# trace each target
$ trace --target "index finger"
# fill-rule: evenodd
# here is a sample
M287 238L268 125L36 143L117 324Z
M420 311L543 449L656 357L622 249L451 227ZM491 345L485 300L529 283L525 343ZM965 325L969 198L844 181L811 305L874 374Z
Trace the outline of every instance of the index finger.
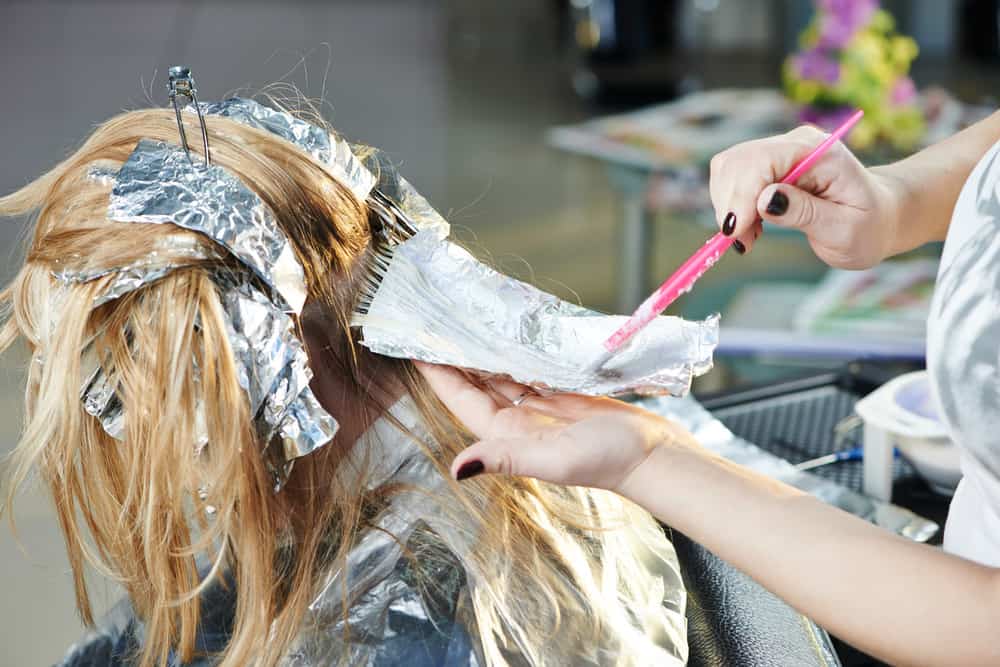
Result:
M426 363L414 360L412 363L426 380L437 396L456 417L479 438L487 437L492 423L498 411L503 408L489 393L470 382L462 372L453 367Z

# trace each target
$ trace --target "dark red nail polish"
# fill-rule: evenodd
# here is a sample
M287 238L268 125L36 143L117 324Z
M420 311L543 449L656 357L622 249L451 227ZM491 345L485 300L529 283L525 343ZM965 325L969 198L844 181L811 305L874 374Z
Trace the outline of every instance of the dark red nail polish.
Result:
M787 212L789 204L788 197L781 191L776 191L765 209L768 214L778 216L783 215Z
M461 481L482 473L484 470L484 464L479 460L471 460L461 465L456 473L456 480Z
M737 240L732 243L734 248L740 255L744 255L746 252L746 247L741 241Z
M733 212L729 212L724 219L722 226L722 231L725 236L730 236L735 232L736 217Z

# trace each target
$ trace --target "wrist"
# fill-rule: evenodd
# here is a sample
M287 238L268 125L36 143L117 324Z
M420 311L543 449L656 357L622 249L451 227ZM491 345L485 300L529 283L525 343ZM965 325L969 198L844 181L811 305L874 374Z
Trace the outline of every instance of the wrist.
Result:
M665 428L648 439L642 456L623 477L615 489L611 489L616 493L644 507L650 500L650 494L659 494L665 484L669 484L671 474L683 465L686 457L703 455L706 451L686 432L670 423Z
M913 226L906 223L909 216L906 211L908 202L912 196L906 180L898 173L897 164L872 168L870 172L874 179L880 203L877 213L881 244L879 262L912 249L922 244L912 240Z
M616 487L611 491L631 501L641 505L643 490L656 481L655 468L666 465L664 451L669 445L665 443L658 443L648 448L642 457L624 476Z

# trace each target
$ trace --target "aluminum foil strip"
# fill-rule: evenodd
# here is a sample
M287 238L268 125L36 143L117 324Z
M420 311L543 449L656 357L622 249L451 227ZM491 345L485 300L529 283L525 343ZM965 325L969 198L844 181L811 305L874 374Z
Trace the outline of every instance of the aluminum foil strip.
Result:
M97 307L162 278L174 270L199 262L221 259L221 255L196 239L177 235L161 240L153 251L131 263L115 267L64 268L53 271L53 277L63 284L77 284L89 282L110 275L114 275L108 286L96 297L93 306Z
M290 244L259 197L228 172L217 166L206 167L192 162L181 148L164 142L142 139L120 170L110 198L108 218L118 222L170 224L204 234L218 243L252 270L272 289L286 311L299 314L306 298L304 273Z
M240 383L247 392L252 412L256 417L262 439L269 443L276 434L280 438L286 462L310 453L333 438L338 428L337 421L322 408L308 386L312 376L306 351L296 332L295 324L290 317L275 306L268 296L242 275L219 271L213 278L220 288L220 298L227 316L230 342L240 367Z
M359 201L365 201L375 185L376 178L355 155L348 142L331 134L328 130L309 123L286 112L273 109L250 99L234 97L220 102L204 103L200 105L204 115L225 117L245 125L267 131L290 142L330 169L335 178L348 188ZM189 105L186 111L195 112L194 107Z
M248 275L219 271L213 277L219 288L231 347L237 362L240 386L246 391L262 440L268 444L275 436L279 437L285 463L306 455L333 439L338 427L337 421L323 409L308 386L312 375L304 347L298 338L293 320L274 304L267 295L253 284ZM85 410L100 420L106 432L117 439L124 439L124 420L123 407L105 372L92 353L85 353L83 362L87 379L80 390ZM204 437L199 433L196 449L203 444ZM204 424L203 416L198 422Z
M691 432L704 447L734 462L778 479L809 493L828 503L899 535L920 542L926 542L940 530L938 524L901 507L865 496L833 482L809 473L797 470L794 465L736 436L721 422L692 398L653 397L635 401L641 406L675 421Z
M631 392L685 394L694 376L709 371L718 337L718 317L695 323L672 317L658 317L596 375L585 370L603 349L601 343L628 318L600 314L566 302L487 267L458 246L439 240L433 230L426 230L394 248L393 259L366 314L355 314L353 324L362 328L362 344L379 354L449 365L509 376L516 381L546 389L597 395L613 395Z
M359 201L365 201L375 187L396 203L418 228L434 230L440 239L447 237L450 227L446 221L409 182L405 180L385 154L371 149L363 160L356 157L355 151L347 141L332 135L329 131L298 118L287 112L276 110L249 99L235 97L219 102L201 103L203 114L222 116L251 127L267 131L295 145L331 170L332 174L351 191ZM186 110L194 114L194 107L190 106Z
M92 164L87 171L87 178L95 182L105 186L113 186L115 180L118 172L118 168L98 162Z
M125 431L124 410L120 401L104 370L91 347L87 347L82 356L81 366L84 370L83 374L86 379L81 388L81 398L85 411L99 420L104 430L112 437L119 440L123 440Z

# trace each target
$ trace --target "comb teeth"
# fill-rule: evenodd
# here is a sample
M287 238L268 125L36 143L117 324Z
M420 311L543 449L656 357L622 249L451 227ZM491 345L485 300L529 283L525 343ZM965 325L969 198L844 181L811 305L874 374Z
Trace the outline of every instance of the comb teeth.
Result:
M416 226L405 212L378 190L373 190L368 201L371 212L378 218L379 223L373 233L370 251L365 259L366 265L360 286L360 293L354 311L358 314L367 314L384 277L392 262L395 247L413 237L418 231Z

